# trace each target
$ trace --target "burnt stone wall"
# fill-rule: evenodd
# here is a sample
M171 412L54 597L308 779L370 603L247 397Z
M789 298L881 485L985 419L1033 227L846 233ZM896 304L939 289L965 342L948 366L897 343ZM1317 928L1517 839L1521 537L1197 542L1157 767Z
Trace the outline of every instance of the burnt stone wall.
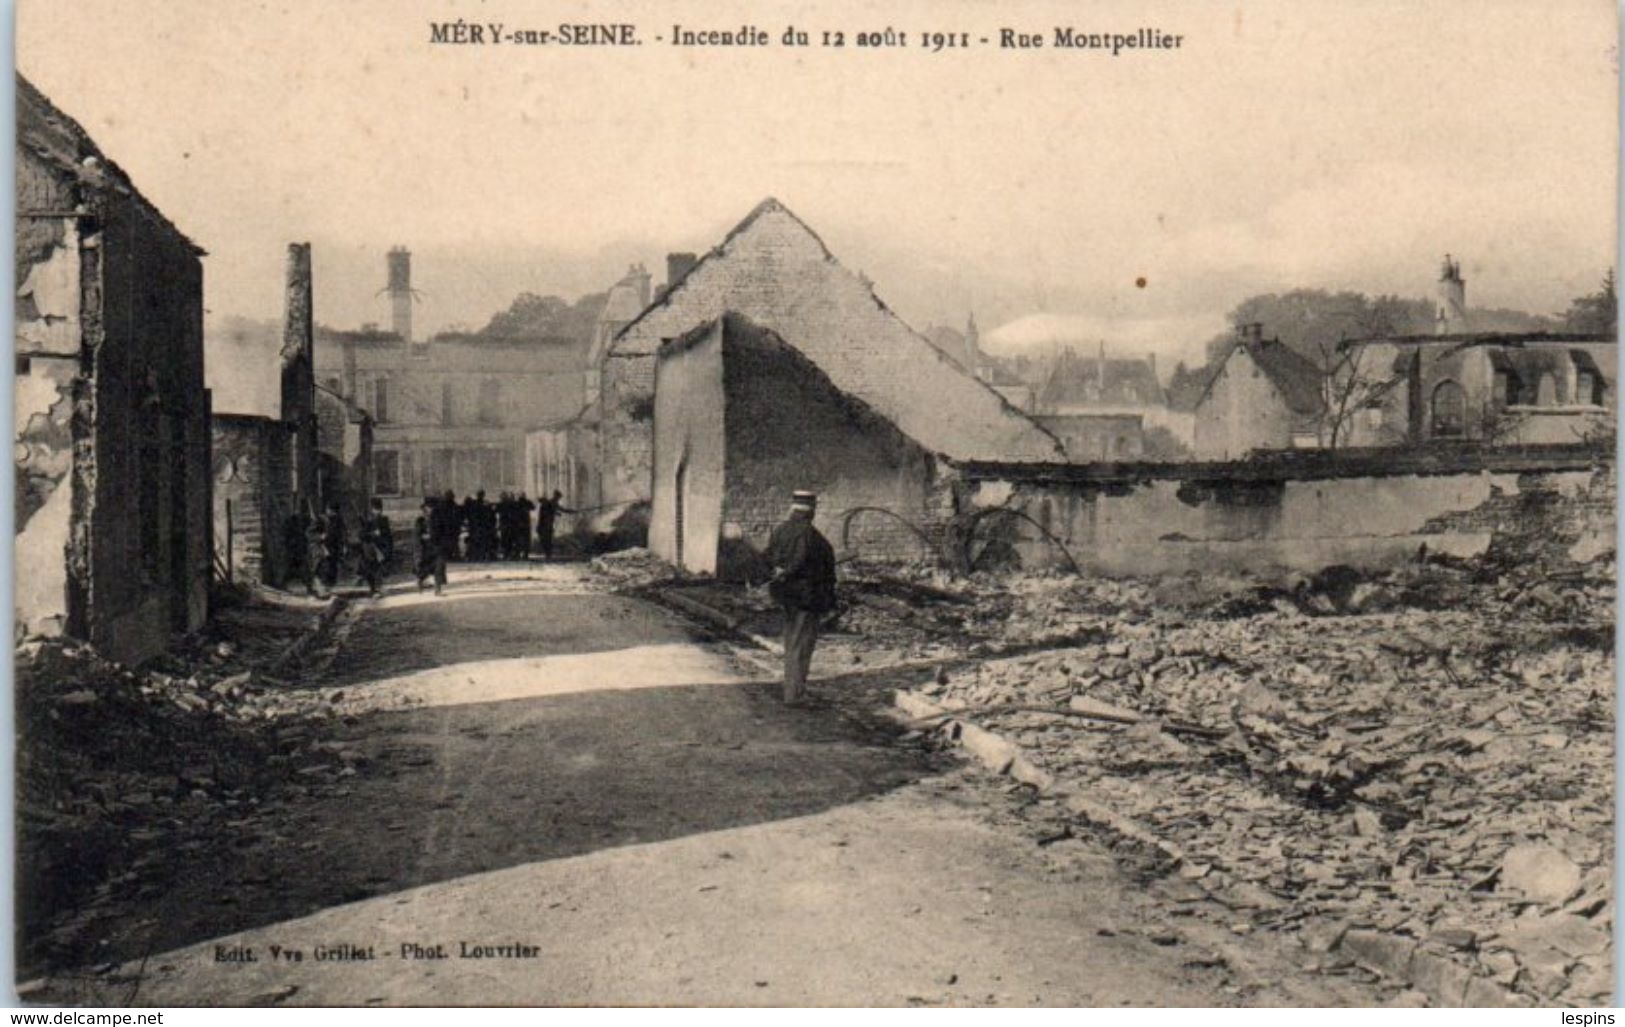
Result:
M734 554L732 572L752 564L745 550L760 552L774 527L785 518L793 490L810 489L820 494L816 523L842 557L901 560L917 559L929 550L919 533L933 538L943 520L936 490L936 458L885 419L841 392L808 360L764 331L730 320L723 371L726 400L725 426L727 445L724 539L743 546L724 546Z
M1025 567L1069 566L1069 558L1087 571L1125 575L1216 571L1294 574L1338 563L1375 568L1410 560L1424 543L1430 552L1470 557L1508 546L1558 559L1583 557L1613 546L1615 517L1615 470L1612 461L1600 458L1588 464L1554 456L1547 467L1526 459L1514 468L1462 459L1439 471L1382 473L1352 462L1344 475L1260 476L1258 467L1245 463L1203 466L1200 477L1121 475L1115 479L1009 474L1002 477L976 472L957 486L966 511L1020 511L1036 523L1000 515L989 518L982 542L996 541L1014 548Z
M234 581L255 581L276 586L283 585L286 566L283 532L295 505L291 454L293 426L268 418L225 415L213 419L214 508L214 539L218 560L228 568Z
M661 344L732 310L773 331L813 361L841 391L857 397L922 445L954 458L1064 460L1059 441L899 320L876 296L869 283L837 262L813 233L789 211L770 201L759 208L718 249L692 269L661 303L649 309L615 340L602 368L602 458L606 502L646 499L649 495L655 351Z
M98 274L85 276L97 295L85 307L100 310L99 329L87 332L86 343L94 349L94 373L94 490L89 520L91 533L90 639L113 658L132 662L162 649L172 633L196 630L206 620L212 522L209 411L203 371L202 268L197 253L184 238L127 195L110 192L98 202Z

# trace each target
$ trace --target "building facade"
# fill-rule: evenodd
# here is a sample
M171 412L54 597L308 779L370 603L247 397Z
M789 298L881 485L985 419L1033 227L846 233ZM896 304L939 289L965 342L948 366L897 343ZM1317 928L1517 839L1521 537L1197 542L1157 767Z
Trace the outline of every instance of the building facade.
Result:
M79 126L19 76L17 117L15 253L18 285L15 320L17 497L15 550L17 590L15 616L19 633L82 637L113 659L134 663L160 652L174 634L199 629L207 618L211 543L210 409L204 378L202 251L150 204Z
M531 488L527 436L579 413L585 402L583 347L574 340L555 338L498 338L446 333L418 343L389 330L317 330L314 373L319 387L367 414L372 442L368 491L385 501L386 512L395 519L412 515L425 495L454 491L459 497L484 490L492 494ZM391 253L392 280L405 273L398 269L402 251Z

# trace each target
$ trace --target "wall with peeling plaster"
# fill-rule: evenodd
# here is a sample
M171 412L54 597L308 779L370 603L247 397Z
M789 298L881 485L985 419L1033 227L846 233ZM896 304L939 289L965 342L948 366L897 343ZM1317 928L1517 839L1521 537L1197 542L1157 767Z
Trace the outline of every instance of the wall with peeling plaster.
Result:
M210 549L209 399L203 381L201 252L142 198L78 127L23 81L19 81L16 202L17 408L14 430L17 481L16 536L18 591L15 624L18 633L69 634L88 639L112 659L136 663L162 650L175 633L201 628L207 615Z
M287 556L284 550L284 528L295 507L292 456L294 426L266 417L215 414L212 424L214 537L218 556L234 581L261 582L276 586L284 584Z

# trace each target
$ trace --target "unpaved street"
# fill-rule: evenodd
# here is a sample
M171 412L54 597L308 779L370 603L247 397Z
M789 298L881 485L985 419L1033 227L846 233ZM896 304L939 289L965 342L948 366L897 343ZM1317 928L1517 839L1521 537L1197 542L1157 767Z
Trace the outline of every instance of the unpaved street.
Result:
M278 805L260 831L182 868L171 891L128 917L105 968L58 971L30 998L188 1005L193 1003L1157 1004L1378 1001L1347 981L1319 980L1307 991L1265 952L1241 961L1236 952L1171 920L1160 900L1089 840L1031 838L1002 784L899 738L897 730L825 701L811 709L784 709L762 667L674 614L642 601L587 591L571 571L552 567L528 580L460 580L445 599L402 590L344 613L300 688L338 712L323 740L355 773Z

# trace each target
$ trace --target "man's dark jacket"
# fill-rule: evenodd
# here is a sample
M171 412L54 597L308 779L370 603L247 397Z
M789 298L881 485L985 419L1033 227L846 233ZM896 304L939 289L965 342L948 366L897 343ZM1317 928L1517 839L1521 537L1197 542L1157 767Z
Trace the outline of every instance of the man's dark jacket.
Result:
M774 530L768 545L767 557L782 574L769 586L774 599L787 609L824 613L836 607L836 577L834 553L830 544L814 527L810 518L797 515L790 518Z

